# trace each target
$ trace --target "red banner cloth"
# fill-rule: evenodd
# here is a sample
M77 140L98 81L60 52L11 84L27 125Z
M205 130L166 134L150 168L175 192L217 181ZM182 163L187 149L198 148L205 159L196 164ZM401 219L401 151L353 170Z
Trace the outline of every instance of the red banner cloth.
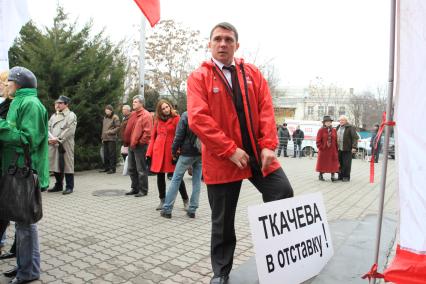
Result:
M397 245L396 255L391 265L386 269L384 273L384 277L386 282L392 282L398 284L422 284L426 283L426 254L419 254L402 249Z
M374 145L374 146L371 150L372 156L371 154L370 165L370 183L374 183L374 149L376 149L379 142L385 126L387 125L390 126L395 126L395 122L393 121L386 121L386 112L383 112L382 117L382 122L375 138Z
M383 278L385 277L381 274L377 272L378 265L376 264L374 264L371 268L369 272L363 276L362 275L362 279L368 279L370 281L372 279L376 279Z
M143 13L148 20L152 28L160 19L160 0L134 0L135 4L136 3Z

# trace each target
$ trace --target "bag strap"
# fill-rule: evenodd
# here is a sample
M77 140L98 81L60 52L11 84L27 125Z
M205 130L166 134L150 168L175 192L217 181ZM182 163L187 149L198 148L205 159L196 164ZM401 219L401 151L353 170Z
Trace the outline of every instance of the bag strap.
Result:
M23 145L24 152L24 156L25 166L29 168L31 168L32 163L31 162L31 157L30 153L29 144L23 144L22 147Z
M31 162L31 157L29 149L29 145L27 144L22 144L22 147L24 151L24 163L25 167L30 168L31 168L32 163ZM13 160L12 164L14 167L18 167L18 160L21 153L17 152L15 152L15 156Z

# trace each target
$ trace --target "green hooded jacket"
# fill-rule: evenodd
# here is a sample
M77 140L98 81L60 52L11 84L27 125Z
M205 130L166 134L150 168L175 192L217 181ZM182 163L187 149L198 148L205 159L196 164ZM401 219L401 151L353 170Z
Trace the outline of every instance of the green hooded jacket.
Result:
M40 186L46 188L49 184L48 144L48 115L46 110L38 98L36 89L23 88L17 90L7 115L6 120L0 118L0 141L2 142L1 155L3 173L13 163L16 153L21 153L18 161L18 165L22 166L24 162L22 144L29 144L32 163L32 168L36 170L39 176Z

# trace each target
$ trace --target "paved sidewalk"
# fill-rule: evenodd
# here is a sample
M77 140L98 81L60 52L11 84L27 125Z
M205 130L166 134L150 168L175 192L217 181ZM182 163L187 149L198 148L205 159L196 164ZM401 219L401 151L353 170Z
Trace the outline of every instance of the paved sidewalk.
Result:
M33 283L162 283L166 284L181 283L209 283L211 272L209 251L210 245L210 213L205 186L202 187L200 206L195 219L189 219L185 214L180 196L177 198L172 220L161 218L155 208L159 202L155 176L149 178L149 196L138 198L122 195L130 189L130 179L119 174L109 175L89 171L76 174L76 188L73 194L65 196L59 193L43 193L44 217L39 225L42 266L41 280ZM362 220L368 215L377 214L381 163L376 164L376 184L369 184L369 164L364 161L353 160L351 183L331 183L327 174L325 183L318 181L317 175L314 171L316 159L302 158L303 159L279 158L297 196L319 191L323 193L329 221ZM247 216L247 206L261 203L261 196L249 182L244 182L239 201L236 219L236 227L238 242L235 254L234 269L248 260L253 254L250 231ZM391 214L397 213L395 161L389 160L385 212ZM14 266L14 260L0 262L0 271L4 271ZM185 181L190 192L191 182L189 175ZM7 283L7 279L0 275L0 284ZM13 230L9 228L8 232L10 245ZM375 226L370 233L375 236ZM104 196L96 196L92 194L100 193ZM349 268L351 260L347 259ZM122 194L114 197L115 193Z

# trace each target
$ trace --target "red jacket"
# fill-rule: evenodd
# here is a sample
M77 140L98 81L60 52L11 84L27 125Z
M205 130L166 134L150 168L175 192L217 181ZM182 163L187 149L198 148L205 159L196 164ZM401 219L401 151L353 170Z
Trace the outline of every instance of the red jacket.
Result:
M174 172L175 167L172 163L172 146L174 138L177 125L179 121L180 116L170 117L166 122L160 119L156 119L154 126L151 133L151 137L146 155L147 157L151 157L151 171L157 173L170 173Z
M133 150L137 145L144 144L148 144L150 139L152 126L152 117L150 113L146 110L142 108L138 111L133 111L130 116L127 123L126 127L124 131L124 146L130 146Z
M339 172L338 150L337 143L337 134L336 129L332 128L331 138L331 142L330 146L327 145L328 137L328 132L327 128L323 127L319 129L317 134L316 141L317 146L318 150L318 155L316 167L316 171L324 173L334 173Z
M190 128L200 139L203 145L202 150L203 176L206 184L216 184L232 182L251 177L252 173L249 166L241 170L229 159L238 147L243 148L240 128L237 113L232 98L232 93L227 88L225 79L217 66L211 61L207 61L189 76L187 84L187 104ZM256 159L260 160L257 148L260 152L264 147L275 151L278 141L271 95L266 81L259 70L253 65L244 63L242 59L235 59L239 83L241 89L247 126L252 146L255 151ZM280 163L276 159L262 174L267 175L280 167ZM242 70L240 65L244 65L248 92L248 102L247 102Z

